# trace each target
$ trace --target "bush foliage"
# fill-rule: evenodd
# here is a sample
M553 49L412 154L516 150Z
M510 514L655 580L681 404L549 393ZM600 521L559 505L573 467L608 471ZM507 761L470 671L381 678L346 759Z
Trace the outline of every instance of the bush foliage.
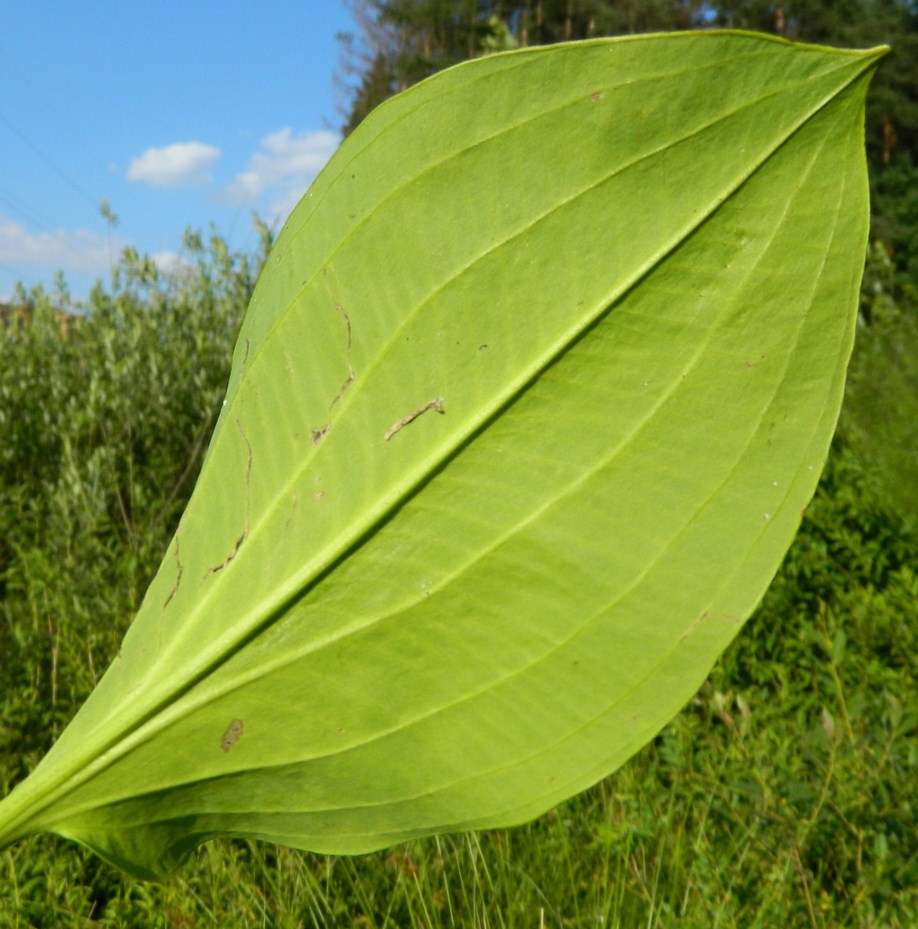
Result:
M110 289L96 286L82 315L67 313L67 292L20 294L28 321L0 333L0 612L13 654L0 667L0 691L20 695L4 709L0 749L0 775L6 789L37 761L110 661L173 532L193 486L225 389L235 337L262 260L229 253L221 238L186 235L188 261L179 275L163 275L152 262L128 250L115 270ZM267 230L262 229L264 255L269 245Z

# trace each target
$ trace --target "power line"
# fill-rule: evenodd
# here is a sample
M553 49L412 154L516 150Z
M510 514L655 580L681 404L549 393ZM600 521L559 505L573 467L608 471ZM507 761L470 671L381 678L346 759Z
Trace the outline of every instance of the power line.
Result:
M11 132L32 152L54 171L54 173L93 207L94 212L98 213L102 198L94 196L61 167L45 152L6 116L0 112L0 122ZM132 239L148 250L148 244L134 230L122 225L123 229L129 234ZM26 81L30 86L32 92L43 101L46 110L50 112L51 108L46 98L36 90L30 82ZM67 126L68 130L75 136L85 148L89 149L84 139L75 132L72 127ZM52 113L53 123L57 125L67 125L65 121L55 118Z
M86 255L73 245L66 235L61 235L52 228L47 218L37 210L26 204L9 191L0 188L0 205L42 232L53 238L56 244L70 254L81 264L85 261ZM0 266L12 270L9 265L0 265Z
M98 199L89 194L83 187L61 168L5 116L0 112L0 121L25 145L44 162L66 183L92 205L94 209L98 209Z

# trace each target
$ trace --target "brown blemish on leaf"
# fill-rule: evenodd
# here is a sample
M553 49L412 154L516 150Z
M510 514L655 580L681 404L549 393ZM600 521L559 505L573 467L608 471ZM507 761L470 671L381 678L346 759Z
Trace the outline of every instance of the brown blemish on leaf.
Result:
M397 433L420 416L428 411L433 410L441 414L445 412L442 399L439 398L434 400L429 401L421 407L399 420L385 433L384 437L385 441L388 441Z
M347 368L347 373L335 395L328 406L331 411L341 399L351 384L355 379L356 375L352 364L351 353L353 338L352 322L349 315L342 304L335 299L332 292L332 288L328 282L329 274L329 267L325 266L322 273L328 294L334 308L344 323L346 334L346 344L345 357ZM320 429L312 430L313 445L317 445L324 437L331 425L330 422Z
M314 497L315 501L320 502L324 499L325 495L324 491L318 491L315 495Z
M247 463L245 476L246 508L244 527L240 536L236 539L233 549L223 562L209 569L207 574L215 574L227 567L235 558L247 538L249 531L249 492L253 457L252 448L241 422L236 418L236 424L242 436L247 448Z
M298 498L299 496L298 491L295 490L292 495L290 513L285 524L285 528L289 527L296 512L298 504Z
M680 643L692 635L703 625L708 625L712 623L726 624L729 626L734 626L740 622L740 617L733 614L716 612L709 610L705 610L685 629L679 638Z
M224 561L220 564L210 568L208 573L213 574L217 573L227 567L235 558L247 537L248 531L247 526L242 534L237 539L233 549Z
M591 101L598 102L602 100L605 96L605 92L601 91L597 91L592 93L590 97Z
M355 378L355 374L349 364L349 371L338 392L331 402L329 409L333 408L337 402L341 399L344 393Z
M352 331L350 318L340 303L335 302L335 308L342 317L345 323L347 334L347 350L350 351L352 343Z
M333 408L342 397L349 386L355 379L355 374L351 362L352 332L352 327L350 318L342 305L338 302L334 300L334 307L344 322L346 330L346 355L348 372L339 389L329 406L329 409Z
M167 607L174 597L179 587L184 569L180 558L178 537L176 537L175 543L175 556L177 568L176 580L168 596L163 604L163 608Z
M237 743L243 734L244 730L243 722L238 719L234 719L229 725L222 735L220 745L223 752L229 752L233 746Z

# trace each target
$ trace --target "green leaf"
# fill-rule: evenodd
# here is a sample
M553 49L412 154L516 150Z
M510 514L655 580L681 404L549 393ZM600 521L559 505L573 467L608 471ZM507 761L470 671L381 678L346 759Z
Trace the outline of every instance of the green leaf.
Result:
M759 600L788 548L817 480L837 417L853 334L868 215L862 131L864 95L883 50L842 52L725 31L596 41L491 56L444 72L381 107L346 141L288 220L267 263L240 335L225 404L196 491L112 668L41 764L0 806L0 844L40 830L71 837L136 875L163 875L209 836L244 835L323 852L359 853L427 833L520 823L605 776L654 736L690 697Z

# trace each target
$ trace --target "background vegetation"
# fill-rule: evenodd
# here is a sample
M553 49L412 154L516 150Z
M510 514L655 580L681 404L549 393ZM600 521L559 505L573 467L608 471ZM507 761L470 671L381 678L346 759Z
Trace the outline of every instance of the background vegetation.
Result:
M874 230L862 298L862 325L839 435L800 534L764 602L689 706L622 771L539 820L520 829L428 840L362 858L327 858L244 842L211 843L173 881L159 886L132 882L69 843L44 835L0 853L0 927L449 927L913 927L918 924L918 835L914 785L918 779L918 497L915 492L918 448L918 216L915 47L915 9L890 1L786 4L780 11L756 0L718 11L669 1L484 3L403 1L359 4L363 32L350 43L355 88L350 123L375 102L372 87L389 92L462 57L512 45L614 31L691 26L713 20L843 44L895 41L906 53L882 68L870 120L869 150L874 172ZM19 294L19 312L0 328L0 790L5 793L35 765L105 669L137 607L192 488L222 398L234 336L271 240L264 228L259 255L230 254L221 238L187 235L188 269L172 278L130 250L75 318L65 286Z

